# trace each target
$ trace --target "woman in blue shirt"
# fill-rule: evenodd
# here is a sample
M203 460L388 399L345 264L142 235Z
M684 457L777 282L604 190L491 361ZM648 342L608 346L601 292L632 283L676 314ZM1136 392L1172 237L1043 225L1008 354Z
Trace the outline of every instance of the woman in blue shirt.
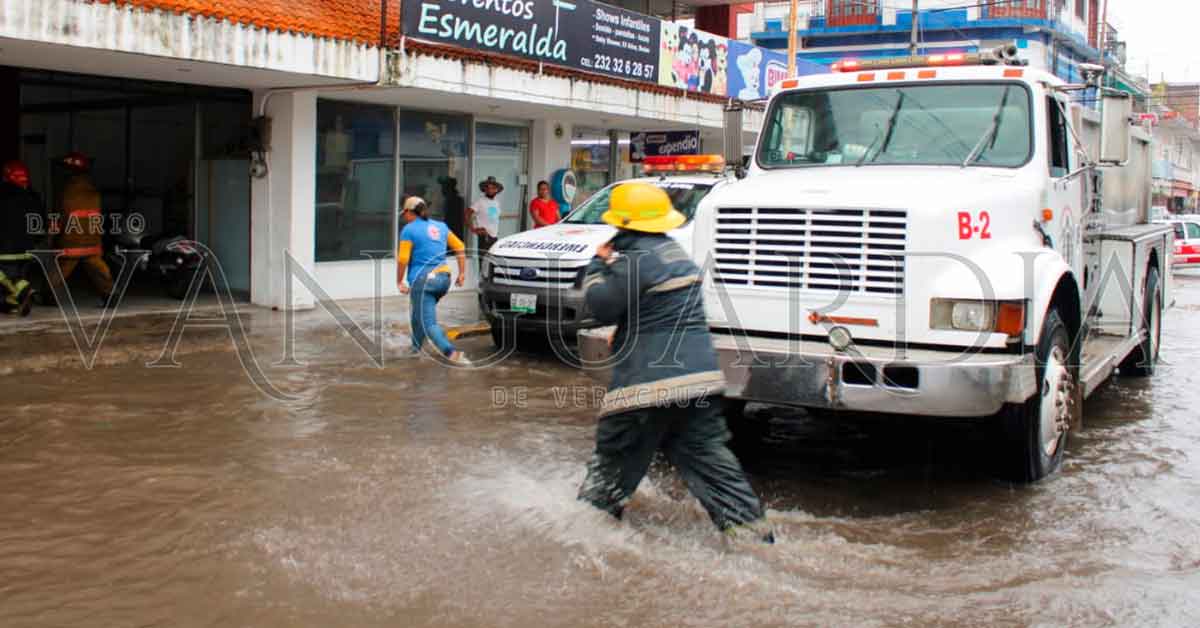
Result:
M412 195L404 202L402 216L406 224L401 231L397 255L397 285L401 294L410 294L410 318L414 351L419 351L427 338L451 363L470 364L462 352L457 350L436 320L436 306L439 300L446 295L450 287L450 269L445 260L447 248L455 253L458 269L456 285L461 287L465 281L466 261L464 243L442 222L429 218L429 209L423 199Z

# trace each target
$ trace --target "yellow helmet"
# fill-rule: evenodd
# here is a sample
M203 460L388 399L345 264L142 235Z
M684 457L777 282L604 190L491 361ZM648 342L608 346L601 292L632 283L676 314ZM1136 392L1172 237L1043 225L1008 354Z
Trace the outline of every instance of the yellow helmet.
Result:
M613 190L610 197L610 208L601 217L605 223L619 228L652 233L666 233L686 223L686 217L674 208L669 197L663 189L648 183L633 182L618 185Z

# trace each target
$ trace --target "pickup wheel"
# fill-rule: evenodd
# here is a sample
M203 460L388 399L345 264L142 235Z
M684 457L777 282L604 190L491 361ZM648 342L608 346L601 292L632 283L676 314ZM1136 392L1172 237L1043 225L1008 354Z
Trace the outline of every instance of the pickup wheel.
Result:
M1070 338L1065 324L1056 309L1051 309L1046 317L1036 350L1035 372L1038 383L1038 393L1024 403L1007 405L1001 412L1002 427L1005 445L999 453L999 473L1004 479L1019 483L1030 483L1040 480L1057 469L1063 457L1068 432L1078 403L1078 385L1076 372L1071 365Z
M1158 268L1151 267L1147 275L1145 286L1142 328L1144 338L1140 345L1119 364L1119 373L1124 376L1146 377L1154 374L1158 359L1161 336L1161 321L1163 305Z

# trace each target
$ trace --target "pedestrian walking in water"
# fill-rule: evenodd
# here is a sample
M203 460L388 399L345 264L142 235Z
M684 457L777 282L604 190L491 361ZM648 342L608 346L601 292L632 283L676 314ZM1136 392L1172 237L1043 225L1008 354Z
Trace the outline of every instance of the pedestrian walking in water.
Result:
M423 199L413 196L405 200L402 212L405 225L401 231L397 255L397 287L402 294L410 294L410 320L413 352L419 352L427 338L441 354L453 363L468 365L468 360L453 344L437 321L436 308L438 302L450 289L450 269L445 260L447 248L455 253L458 269L456 285L462 287L466 272L465 247L460 239L450 231L445 223L429 218L429 209Z
M601 322L617 325L612 347L629 353L614 366L612 378L602 402L595 449L578 497L618 518L650 466L656 452L662 450L719 530L735 535L743 531L757 535L767 543L775 540L766 525L762 508L739 463L726 444L730 436L722 413L724 381L706 322L701 295L700 271L680 245L666 234L686 222L662 189L647 183L629 183L615 187L603 221L620 229L614 239L602 246L586 269L583 283L587 308Z

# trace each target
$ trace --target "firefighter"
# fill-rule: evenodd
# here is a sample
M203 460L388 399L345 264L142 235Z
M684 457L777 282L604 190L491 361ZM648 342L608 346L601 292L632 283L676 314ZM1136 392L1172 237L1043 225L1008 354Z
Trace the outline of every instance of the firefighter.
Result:
M23 162L13 160L5 163L2 167L0 185L0 311L26 316L30 313L34 290L29 280L34 257L28 252L36 247L35 235L32 231L41 220L42 206L37 194L30 189L29 171Z
M68 175L61 197L61 214L55 230L57 232L55 246L63 250L58 259L64 284L78 266L82 265L92 284L100 294L99 307L107 306L113 287L111 272L102 256L103 216L101 210L101 196L93 184L90 175L90 161L87 156L73 151L60 161L67 169Z
M666 234L687 221L660 187L646 183L627 183L614 188L603 221L620 229L614 239L602 246L586 269L583 283L587 307L600 322L617 325L612 343L615 352L628 352L614 367L611 381L602 402L594 452L578 497L618 518L648 469L656 452L661 450L682 477L690 492L699 500L718 529L735 537L747 534L768 543L774 542L760 503L734 454L725 446L730 436L722 413L724 380L707 326L701 295L700 271L680 245Z

